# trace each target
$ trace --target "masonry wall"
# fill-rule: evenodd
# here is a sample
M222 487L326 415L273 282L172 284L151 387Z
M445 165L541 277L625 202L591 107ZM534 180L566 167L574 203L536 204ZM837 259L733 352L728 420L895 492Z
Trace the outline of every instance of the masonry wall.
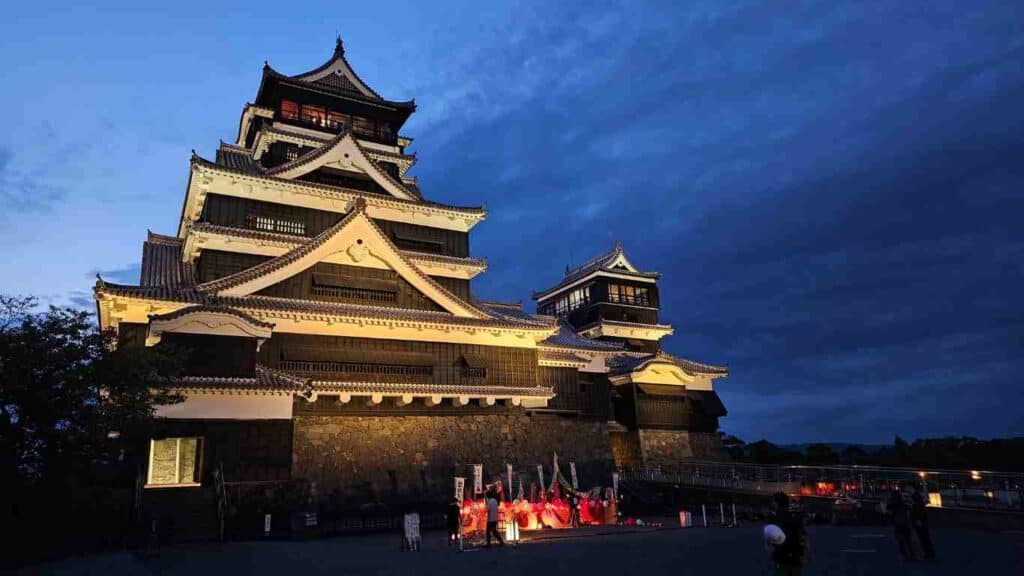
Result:
M646 465L659 465L668 466L689 460L728 460L717 434L713 433L661 430L640 429L636 433L643 461Z
M569 478L569 460L575 461L581 488L608 483L613 466L609 434L605 422L516 411L498 414L407 416L295 416L292 478L314 480L321 492L355 490L371 491L376 495L423 493L445 495L451 490L451 478L456 475L471 477L471 465L482 462L486 481L505 477L505 463L513 463L516 476L522 475L525 486L536 479L536 464L544 464L546 482L550 482L552 454L557 451L562 472Z

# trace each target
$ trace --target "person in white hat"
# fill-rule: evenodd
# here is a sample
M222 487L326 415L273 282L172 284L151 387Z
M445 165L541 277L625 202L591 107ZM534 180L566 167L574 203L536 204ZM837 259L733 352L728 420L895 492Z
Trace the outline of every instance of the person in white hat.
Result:
M791 512L789 506L789 497L781 492L774 495L775 516L774 523L765 527L764 532L765 541L771 554L775 576L802 576L806 553L809 549L809 543L802 519L797 515Z

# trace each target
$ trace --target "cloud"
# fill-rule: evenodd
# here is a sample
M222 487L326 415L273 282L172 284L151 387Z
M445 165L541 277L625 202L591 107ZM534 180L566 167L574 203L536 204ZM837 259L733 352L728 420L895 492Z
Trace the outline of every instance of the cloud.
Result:
M0 147L0 202L4 207L4 214L8 217L12 214L41 212L59 202L65 196L65 189L54 183L41 171L23 171L15 165L14 153L8 148Z

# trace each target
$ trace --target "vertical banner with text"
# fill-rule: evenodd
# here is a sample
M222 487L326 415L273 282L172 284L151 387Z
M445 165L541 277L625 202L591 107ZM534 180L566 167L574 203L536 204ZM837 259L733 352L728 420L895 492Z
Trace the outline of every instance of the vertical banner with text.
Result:
M513 483L512 485L513 477L513 468L512 464L506 464L507 472L507 486L505 490L506 497L510 501L512 500L511 493L513 489Z
M577 473L575 463L571 461L570 464L571 482L573 490L578 490L578 486Z
M461 505L463 503L465 491L465 477L456 477L454 489L455 489L455 498L457 502Z
M482 464L474 464L473 467L473 485L474 495L480 495L483 491L483 469Z
M619 486L619 473L614 471L612 475L613 485L613 494L616 499L618 498Z
M540 487L541 491L545 491L543 468L541 464L537 464L537 471L539 479Z

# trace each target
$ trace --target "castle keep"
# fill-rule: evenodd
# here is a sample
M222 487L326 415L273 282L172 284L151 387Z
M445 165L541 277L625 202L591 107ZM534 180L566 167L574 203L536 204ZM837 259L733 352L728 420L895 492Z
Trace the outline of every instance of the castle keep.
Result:
M340 40L328 62L303 74L285 75L266 65L255 99L244 106L233 143L221 143L212 161L193 155L178 228L169 235L150 233L144 244L139 285L96 282L95 295L101 328L116 331L119 346L171 346L188 351L187 373L173 385L185 402L160 408L159 433L149 442L145 480L148 487L203 486L216 468L229 483L310 479L326 490L364 483L400 491L440 482L478 462L498 474L508 462L524 469L550 461L552 452L577 463L583 473L636 463L667 463L717 455L717 420L727 413L712 386L727 370L665 354L660 343L674 328L659 321L659 274L636 268L619 245L567 273L557 285L533 294L537 310L474 298L471 281L487 269L487 261L470 254L470 233L486 216L485 209L432 202L407 173L417 160L402 129L416 104L384 99L353 72Z

